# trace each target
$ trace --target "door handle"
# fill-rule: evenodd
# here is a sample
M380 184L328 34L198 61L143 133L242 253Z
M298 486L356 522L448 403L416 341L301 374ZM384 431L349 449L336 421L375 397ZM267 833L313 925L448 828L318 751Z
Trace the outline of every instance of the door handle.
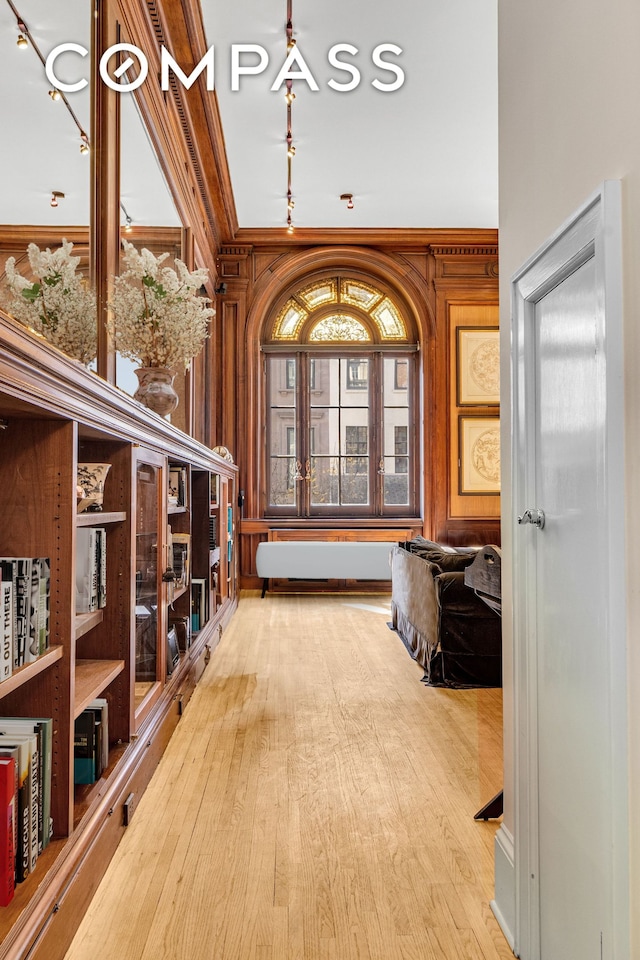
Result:
M538 527L539 529L543 529L545 525L545 515L542 510L535 508L526 509L521 516L518 516L518 524L522 525L530 523L531 524Z

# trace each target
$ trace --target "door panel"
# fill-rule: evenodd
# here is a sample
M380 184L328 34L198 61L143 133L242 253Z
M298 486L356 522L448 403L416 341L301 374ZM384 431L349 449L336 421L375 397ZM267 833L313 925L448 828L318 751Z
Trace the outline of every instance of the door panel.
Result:
M606 644L607 582L597 558L608 554L607 532L601 519L605 516L604 451L605 409L601 336L598 329L595 260L591 258L536 304L534 330L536 401L536 504L545 511L545 528L536 535L537 627L537 681L540 955L545 960L561 957L597 960L601 957L600 937L610 923L608 900L611 881L608 820L610 805L610 710Z

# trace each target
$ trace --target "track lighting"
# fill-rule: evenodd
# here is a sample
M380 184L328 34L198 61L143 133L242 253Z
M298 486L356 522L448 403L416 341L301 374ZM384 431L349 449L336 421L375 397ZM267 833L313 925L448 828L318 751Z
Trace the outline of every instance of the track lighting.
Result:
M90 151L88 138L87 133L81 132L81 136L80 153L86 156Z
M131 217L127 215L125 219L125 224L124 228L125 232L131 232L132 228L132 219Z
M286 137L287 155L287 231L290 235L294 229L291 217L291 212L295 206L292 196L292 160L295 155L296 149L293 144L292 123L292 104L295 99L295 94L293 90L293 82L290 77L286 82L286 88L287 132ZM292 10L293 0L287 0L287 16L285 28L285 33L288 53L296 46L296 41L293 35L293 29Z
M347 201L346 205L347 209L354 209L353 195L350 193L344 193L340 195L340 199Z
M50 204L51 207L58 207L59 203L59 200L64 198L65 196L64 192L53 190L51 195Z
M60 100L61 96L61 94L59 90L55 89L50 89L48 93L52 100L56 101Z
M24 49L28 46L28 42L27 37L21 32L17 40L17 45L20 49Z

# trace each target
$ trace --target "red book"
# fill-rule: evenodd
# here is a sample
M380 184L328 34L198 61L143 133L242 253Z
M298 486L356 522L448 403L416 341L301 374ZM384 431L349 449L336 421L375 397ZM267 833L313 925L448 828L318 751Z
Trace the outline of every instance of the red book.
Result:
M0 906L6 906L14 897L16 860L15 856L14 837L16 784L15 763L13 757L0 757Z

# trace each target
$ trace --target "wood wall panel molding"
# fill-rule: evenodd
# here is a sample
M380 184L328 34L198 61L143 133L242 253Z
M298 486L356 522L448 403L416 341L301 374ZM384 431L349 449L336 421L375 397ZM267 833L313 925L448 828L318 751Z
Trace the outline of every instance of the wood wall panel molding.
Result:
M199 263L215 273L215 255L222 239L232 237L238 228L216 94L206 89L204 76L200 76L188 91L173 81L165 95L160 86L160 47L165 46L188 74L206 52L207 46L199 5L195 0L117 0L119 16L126 39L143 49L149 60L149 78L135 93L139 107L182 222L193 230Z
M478 249L482 251L479 255L484 256L489 248L496 256L498 237L497 230L492 228L447 229L425 228L357 228L305 228L297 227L293 235L287 234L284 228L239 228L233 238L237 241L252 244L259 248L289 249L293 250L301 246L342 245L374 246L380 248L395 248L415 251L429 247L453 252L465 248L471 254Z

